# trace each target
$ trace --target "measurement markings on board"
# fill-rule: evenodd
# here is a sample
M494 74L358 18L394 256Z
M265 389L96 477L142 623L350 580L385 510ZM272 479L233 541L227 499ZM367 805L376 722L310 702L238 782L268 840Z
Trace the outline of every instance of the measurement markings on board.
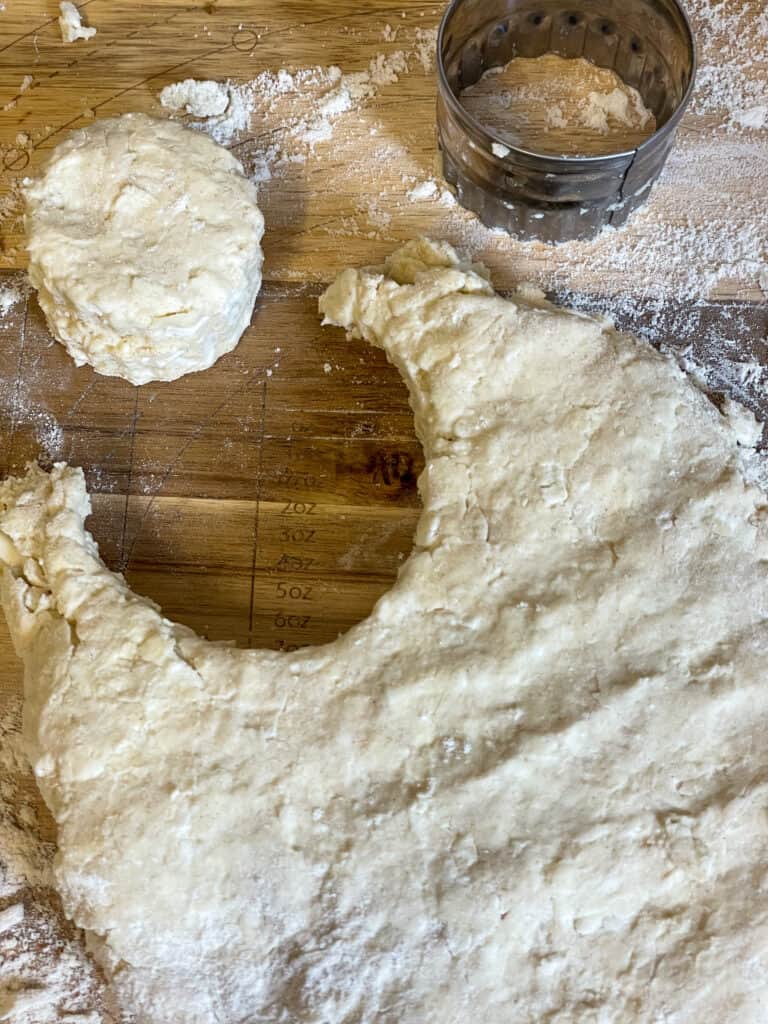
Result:
M305 572L309 570L316 562L316 558L299 556L283 552L280 557L274 564L273 569L282 573Z
M313 474L300 472L296 472L289 468L283 468L275 475L275 482L277 486L288 488L302 488L313 489L318 486L318 478Z
M278 581L276 585L277 596L282 599L288 599L294 601L307 601L312 599L313 586L285 581Z
M290 501L282 508L282 514L287 515L315 515L316 503L312 502L304 502Z
M308 572L318 561L311 551L318 538L317 528L311 522L317 511L317 502L294 499L282 502L278 513L285 521L279 532L281 552L273 567L281 576L274 583L274 595L277 605L272 625L283 634L278 638L279 650L293 651L311 642L301 635L312 626L313 617L308 608L315 601L319 589L315 583L310 584L296 578L294 574ZM311 489L318 484L315 475L296 471L291 467L283 467L276 476L277 484L288 489Z

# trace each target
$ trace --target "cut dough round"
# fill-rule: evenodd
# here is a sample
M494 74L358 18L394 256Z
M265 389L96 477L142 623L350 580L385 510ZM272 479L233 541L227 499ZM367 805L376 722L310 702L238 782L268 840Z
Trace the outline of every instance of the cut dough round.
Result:
M261 283L263 218L257 205L257 189L243 174L240 161L203 134L139 113L102 121L75 133L56 149L40 177L25 184L30 278L54 336L65 345L77 364L89 363L98 373L123 377L134 384L173 379L208 368L223 354L233 349L248 324Z
M141 1024L284 1022L294 1024L623 1024L764 1024L767 944L768 510L764 492L748 482L757 467L755 418L731 405L724 415L693 386L672 360L594 320L495 295L485 276L446 248L417 242L396 253L383 271L345 271L321 301L326 318L384 348L407 380L427 460L420 485L424 506L411 559L369 618L331 645L287 654L227 649L170 622L103 565L83 523L89 509L82 473L63 465L0 485L0 596L26 670L25 735L40 788L59 825L58 883L68 914L97 936L123 1004Z

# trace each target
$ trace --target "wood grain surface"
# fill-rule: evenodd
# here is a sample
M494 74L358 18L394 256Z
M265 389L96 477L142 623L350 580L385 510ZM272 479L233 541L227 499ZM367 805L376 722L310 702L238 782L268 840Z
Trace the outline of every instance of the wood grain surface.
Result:
M409 53L409 71L338 121L332 135L293 167L262 185L263 206L267 221L265 283L251 326L235 351L204 374L140 388L75 367L61 346L53 343L33 296L13 306L0 321L0 475L21 470L29 459L62 460L84 467L93 496L92 530L108 563L170 615L215 640L285 649L330 640L367 614L409 552L418 509L416 479L423 465L403 384L382 353L319 324L316 301L323 285L343 266L378 262L404 239L424 232L471 244L505 289L526 278L594 296L642 289L631 268L608 280L544 246L521 248L477 228L470 215L433 203L409 202L408 191L435 178L434 77L415 55L426 31L435 28L443 3L330 0L183 3L86 0L80 11L99 31L93 39L63 46L55 19L58 4L36 0L9 0L0 20L0 221L4 283L14 283L25 265L18 189L22 177L34 173L66 132L100 117L136 110L158 113L157 91L186 76L248 82L263 70L338 65L346 71L364 70L378 54ZM765 310L757 280L721 281L701 317L737 317L744 356L765 365ZM0 621L0 703L17 708L22 673ZM258 122L232 143L248 167L279 126ZM700 196L666 186L670 208L695 205ZM735 165L721 187L733 195L748 187ZM694 135L709 130L706 117L691 117L684 130ZM53 825L39 806L38 832L52 841ZM685 348L672 316L667 341Z

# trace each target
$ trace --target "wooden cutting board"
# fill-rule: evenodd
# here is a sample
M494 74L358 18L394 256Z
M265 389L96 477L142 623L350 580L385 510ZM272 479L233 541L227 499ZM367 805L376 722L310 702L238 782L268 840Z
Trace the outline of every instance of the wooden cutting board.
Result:
M165 613L215 640L285 649L330 640L365 616L393 579L410 548L418 510L416 479L423 465L404 386L382 353L319 324L316 297L339 268L379 261L400 242L419 233L443 233L440 208L406 200L407 191L435 177L434 77L419 57L443 3L331 0L174 3L89 0L79 6L86 20L99 30L93 39L63 46L55 19L58 4L36 0L8 0L0 25L0 189L3 283L14 282L25 265L18 202L19 181L36 170L69 129L134 109L158 113L157 94L165 84L187 77L250 81L261 71L337 64L345 70L364 70L377 55L405 52L410 69L335 124L332 139L318 145L296 171L264 183L262 195L267 224L265 282L251 326L236 350L204 374L140 388L75 367L61 346L53 344L33 296L15 305L0 320L0 475L20 471L29 459L64 460L84 468L95 506L90 526L109 565L125 574L135 589L159 602ZM738 319L744 357L764 362L765 311L758 290L725 284L701 317ZM508 241L484 234L477 245L502 288L530 276L557 281L558 255L544 246L511 253ZM15 719L22 674L0 620L0 699L6 724ZM244 158L268 147L275 126L259 122L232 143ZM582 282L582 290L596 295L625 285L597 277ZM40 912L58 922L55 898L27 893ZM53 825L39 805L37 831L46 840L54 839ZM670 307L668 341L685 347L675 325L675 309ZM688 131L704 130L707 119L691 119ZM15 781L29 796L34 786L26 776ZM732 189L744 187L734 166Z

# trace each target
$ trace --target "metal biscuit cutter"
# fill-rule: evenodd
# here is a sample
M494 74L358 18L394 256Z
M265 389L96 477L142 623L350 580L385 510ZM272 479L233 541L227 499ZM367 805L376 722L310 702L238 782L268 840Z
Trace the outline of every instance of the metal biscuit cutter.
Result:
M498 0L453 0L444 16L438 36L438 139L445 177L463 206L476 213L487 226L502 229L520 238L556 242L595 237L606 225L619 226L646 200L667 159L679 124L693 92L696 69L696 45L684 8L674 0ZM582 57L603 68L613 69L627 85L634 86L656 118L657 131L634 150L590 157L540 154L514 145L483 126L461 105L460 92L477 82L488 69L503 66L516 57L537 57L550 52L566 58Z

